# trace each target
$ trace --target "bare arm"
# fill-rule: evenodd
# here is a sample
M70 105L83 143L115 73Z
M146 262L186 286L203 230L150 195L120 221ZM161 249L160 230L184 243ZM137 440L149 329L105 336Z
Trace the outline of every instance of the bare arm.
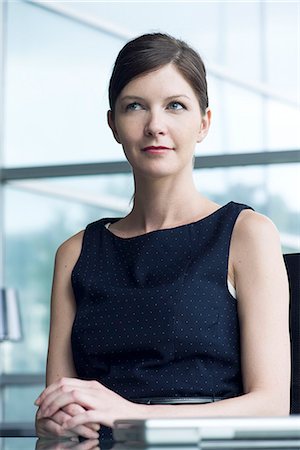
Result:
M153 407L153 415L170 415L174 417L179 416L206 415L288 415L290 404L290 351L289 328L289 303L288 282L277 230L271 221L262 215L247 210L241 213L236 224L232 238L230 253L230 262L235 281L237 296L241 336L242 369L244 389L244 395L210 404L194 406L182 405L174 407L162 406Z
M64 376L67 377L77 377L73 361L70 338L71 330L75 315L75 301L71 284L71 273L79 256L82 242L82 232L71 238L60 246L56 254L51 300L51 307L50 328L46 376L46 382L47 386Z
M46 374L46 385L49 386L63 377L75 378L77 376L73 361L70 336L76 309L75 301L71 284L71 274L75 264L79 256L82 244L83 232L80 232L62 244L59 248L56 254L51 299L51 310L49 339ZM61 426L62 423L76 413L81 413L85 410L80 406L75 404L70 404L63 408L50 418L42 419L36 418L36 427L38 436L77 436L80 432L83 436L90 437L98 437L95 431L100 428L96 425L92 426L93 431L84 426L76 429L78 430L63 430Z
M242 217L240 226L237 230L235 259L236 281L239 310L239 317L242 334L242 367L244 375L244 386L245 392L258 393L264 398L258 407L262 407L262 413L277 414L288 414L290 406L290 348L289 325L289 292L287 275L281 249L279 235L273 223L266 218L248 210Z
M281 251L278 232L270 220L252 211L242 211L235 226L230 249L230 271L236 286L241 337L242 368L244 392L241 396L203 405L141 405L130 402L98 383L78 380L76 386L73 380L64 379L48 388L44 395L41 415L46 416L52 414L64 405L74 401L85 407L87 411L66 421L65 426L70 428L93 421L109 426L117 419L163 417L230 416L272 416L289 414L290 378L290 363L288 282Z

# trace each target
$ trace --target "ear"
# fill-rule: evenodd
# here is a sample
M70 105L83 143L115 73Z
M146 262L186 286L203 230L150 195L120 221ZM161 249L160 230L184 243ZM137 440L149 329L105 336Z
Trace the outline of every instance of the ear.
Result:
M112 131L113 135L115 139L118 143L121 143L116 129L114 121L112 115L112 111L110 110L108 110L107 115L107 121L109 126Z
M211 110L208 108L206 108L205 115L203 116L202 117L200 128L197 141L199 143L205 138L208 133L210 127L211 117Z

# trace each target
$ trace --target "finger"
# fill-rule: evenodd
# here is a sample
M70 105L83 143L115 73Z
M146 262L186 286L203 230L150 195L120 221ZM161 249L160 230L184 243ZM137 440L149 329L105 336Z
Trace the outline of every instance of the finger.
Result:
M93 422L89 423L84 424L89 428L95 431L99 431L100 429L100 424L96 423L92 423Z
M86 425L80 425L69 430L70 431L74 433L78 436L79 435L87 437L91 439L97 439L100 435L96 432L100 430L100 426L96 424L92 424L95 426L89 428L88 424L84 424ZM52 420L62 427L63 422L73 417L71 415L67 414L64 411L60 410L50 418ZM82 407L83 411L86 411L83 409Z
M84 413L86 410L81 406L77 404L70 404L63 408L63 411L67 413L68 415L73 417L73 416ZM95 431L99 431L100 427L100 425L96 423L87 423L86 426L91 429ZM65 421L67 420L67 416L64 420Z
M81 406L77 404L73 403L71 404L69 404L64 407L63 410L64 411L68 414L72 416L85 412L85 409Z
M73 417L72 415L68 414L62 410L58 410L51 418L51 420L52 420L58 424L59 425L63 425L61 424L70 418Z
M78 426L73 427L75 428L70 429L70 431L75 432L77 436L81 436L88 439L99 439L99 433L96 431L92 430L86 426L84 425L80 425Z
M101 423L105 425L109 426L109 422L103 418L100 421L100 415L98 411L93 410L89 410L82 414L77 415L71 418L66 420L62 425L64 429L73 429L78 426L81 425L85 425L90 422Z
M42 419L41 422L38 433L38 437L46 437L48 438L52 436L53 437L73 437L77 435L74 431L64 428L51 419Z
M57 425L54 430L56 434L60 437L65 429L71 436L83 436L90 439L98 439L99 435L97 431L99 431L100 427L99 425L96 429L97 424L92 424L95 426L92 428L86 425L88 424L76 426L72 429L62 428L62 424L67 420L73 417L60 410L52 416L50 420ZM65 436L65 434L62 435Z
M90 423L86 423L85 426L90 429L94 431L97 431L97 433L100 429L100 424L96 423L92 423L92 422Z
M62 377L62 378L46 387L34 402L36 405L40 405L43 401L45 397L54 391L58 388L65 385L71 385L75 386L78 385L77 381L83 381L81 380L77 380L76 378L72 378Z
M88 439L99 439L99 434L95 431L93 431L84 425L80 425L71 429L64 428L53 420L51 419L42 419L42 425L39 431L39 437L44 437L48 438L52 436L53 437L65 437L72 438L80 436L84 437Z
M88 423L83 426L74 427L71 431L75 433L76 435L88 437L91 439L93 438L97 439L98 435L97 431L99 431L100 427L100 425L96 423ZM72 413L71 415L62 410L58 410L55 414L51 416L51 420L53 420L58 425L62 426L63 422L64 422L72 417ZM78 406L78 408L73 408L77 410L78 410L82 413L85 413L85 409L80 406L76 405L73 406Z
M49 417L55 413L58 409L63 408L75 402L73 398L72 392L75 388L68 386L64 386L51 393L49 393L40 406L37 414L37 418L45 417ZM52 407L49 412L49 406L53 406ZM53 407L56 405L56 408Z
M94 380L88 381L84 380L80 380L73 378L63 378L58 381L54 383L49 386L44 390L36 401L42 410L46 409L49 404L55 395L59 396L61 393L68 392L71 390L89 390L99 388L100 383Z
M90 389L72 389L66 392L69 388L63 387L59 395L56 393L50 394L41 406L37 414L37 418L50 417L54 414L60 409L65 407L66 405L74 403L78 404L85 408L92 408L95 401L95 396L90 394Z
M62 427L62 423L58 424L57 423L57 427L55 430L56 435L65 437L65 436L69 437L74 436L82 436L89 439L98 439L100 434L96 431L91 429L85 425L79 425L72 428L64 428ZM51 419L42 419L45 420L53 420ZM54 417L58 416L56 414ZM67 417L70 418L70 416Z

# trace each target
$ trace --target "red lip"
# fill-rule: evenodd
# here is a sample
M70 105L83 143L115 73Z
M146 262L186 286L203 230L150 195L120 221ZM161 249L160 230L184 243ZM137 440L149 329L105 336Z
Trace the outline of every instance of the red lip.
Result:
M150 146L146 147L142 149L143 151L154 150L162 150L164 149L169 150L173 150L173 148L171 148L163 146Z

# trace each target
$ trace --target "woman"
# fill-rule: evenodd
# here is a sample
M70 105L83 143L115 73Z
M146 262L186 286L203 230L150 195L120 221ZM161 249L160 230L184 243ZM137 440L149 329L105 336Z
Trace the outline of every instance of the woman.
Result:
M110 82L108 123L117 142L121 144L133 171L135 186L133 209L125 218L101 219L63 243L57 251L53 284L50 335L47 366L47 387L35 402L39 407L36 423L38 435L53 435L97 437L99 426L111 427L116 419L129 418L252 415L289 415L290 369L288 319L288 284L280 247L278 232L270 221L247 206L231 202L221 207L196 191L192 176L195 145L204 139L209 130L211 114L208 104L205 68L199 55L185 43L163 34L155 33L142 36L126 44L118 55Z

